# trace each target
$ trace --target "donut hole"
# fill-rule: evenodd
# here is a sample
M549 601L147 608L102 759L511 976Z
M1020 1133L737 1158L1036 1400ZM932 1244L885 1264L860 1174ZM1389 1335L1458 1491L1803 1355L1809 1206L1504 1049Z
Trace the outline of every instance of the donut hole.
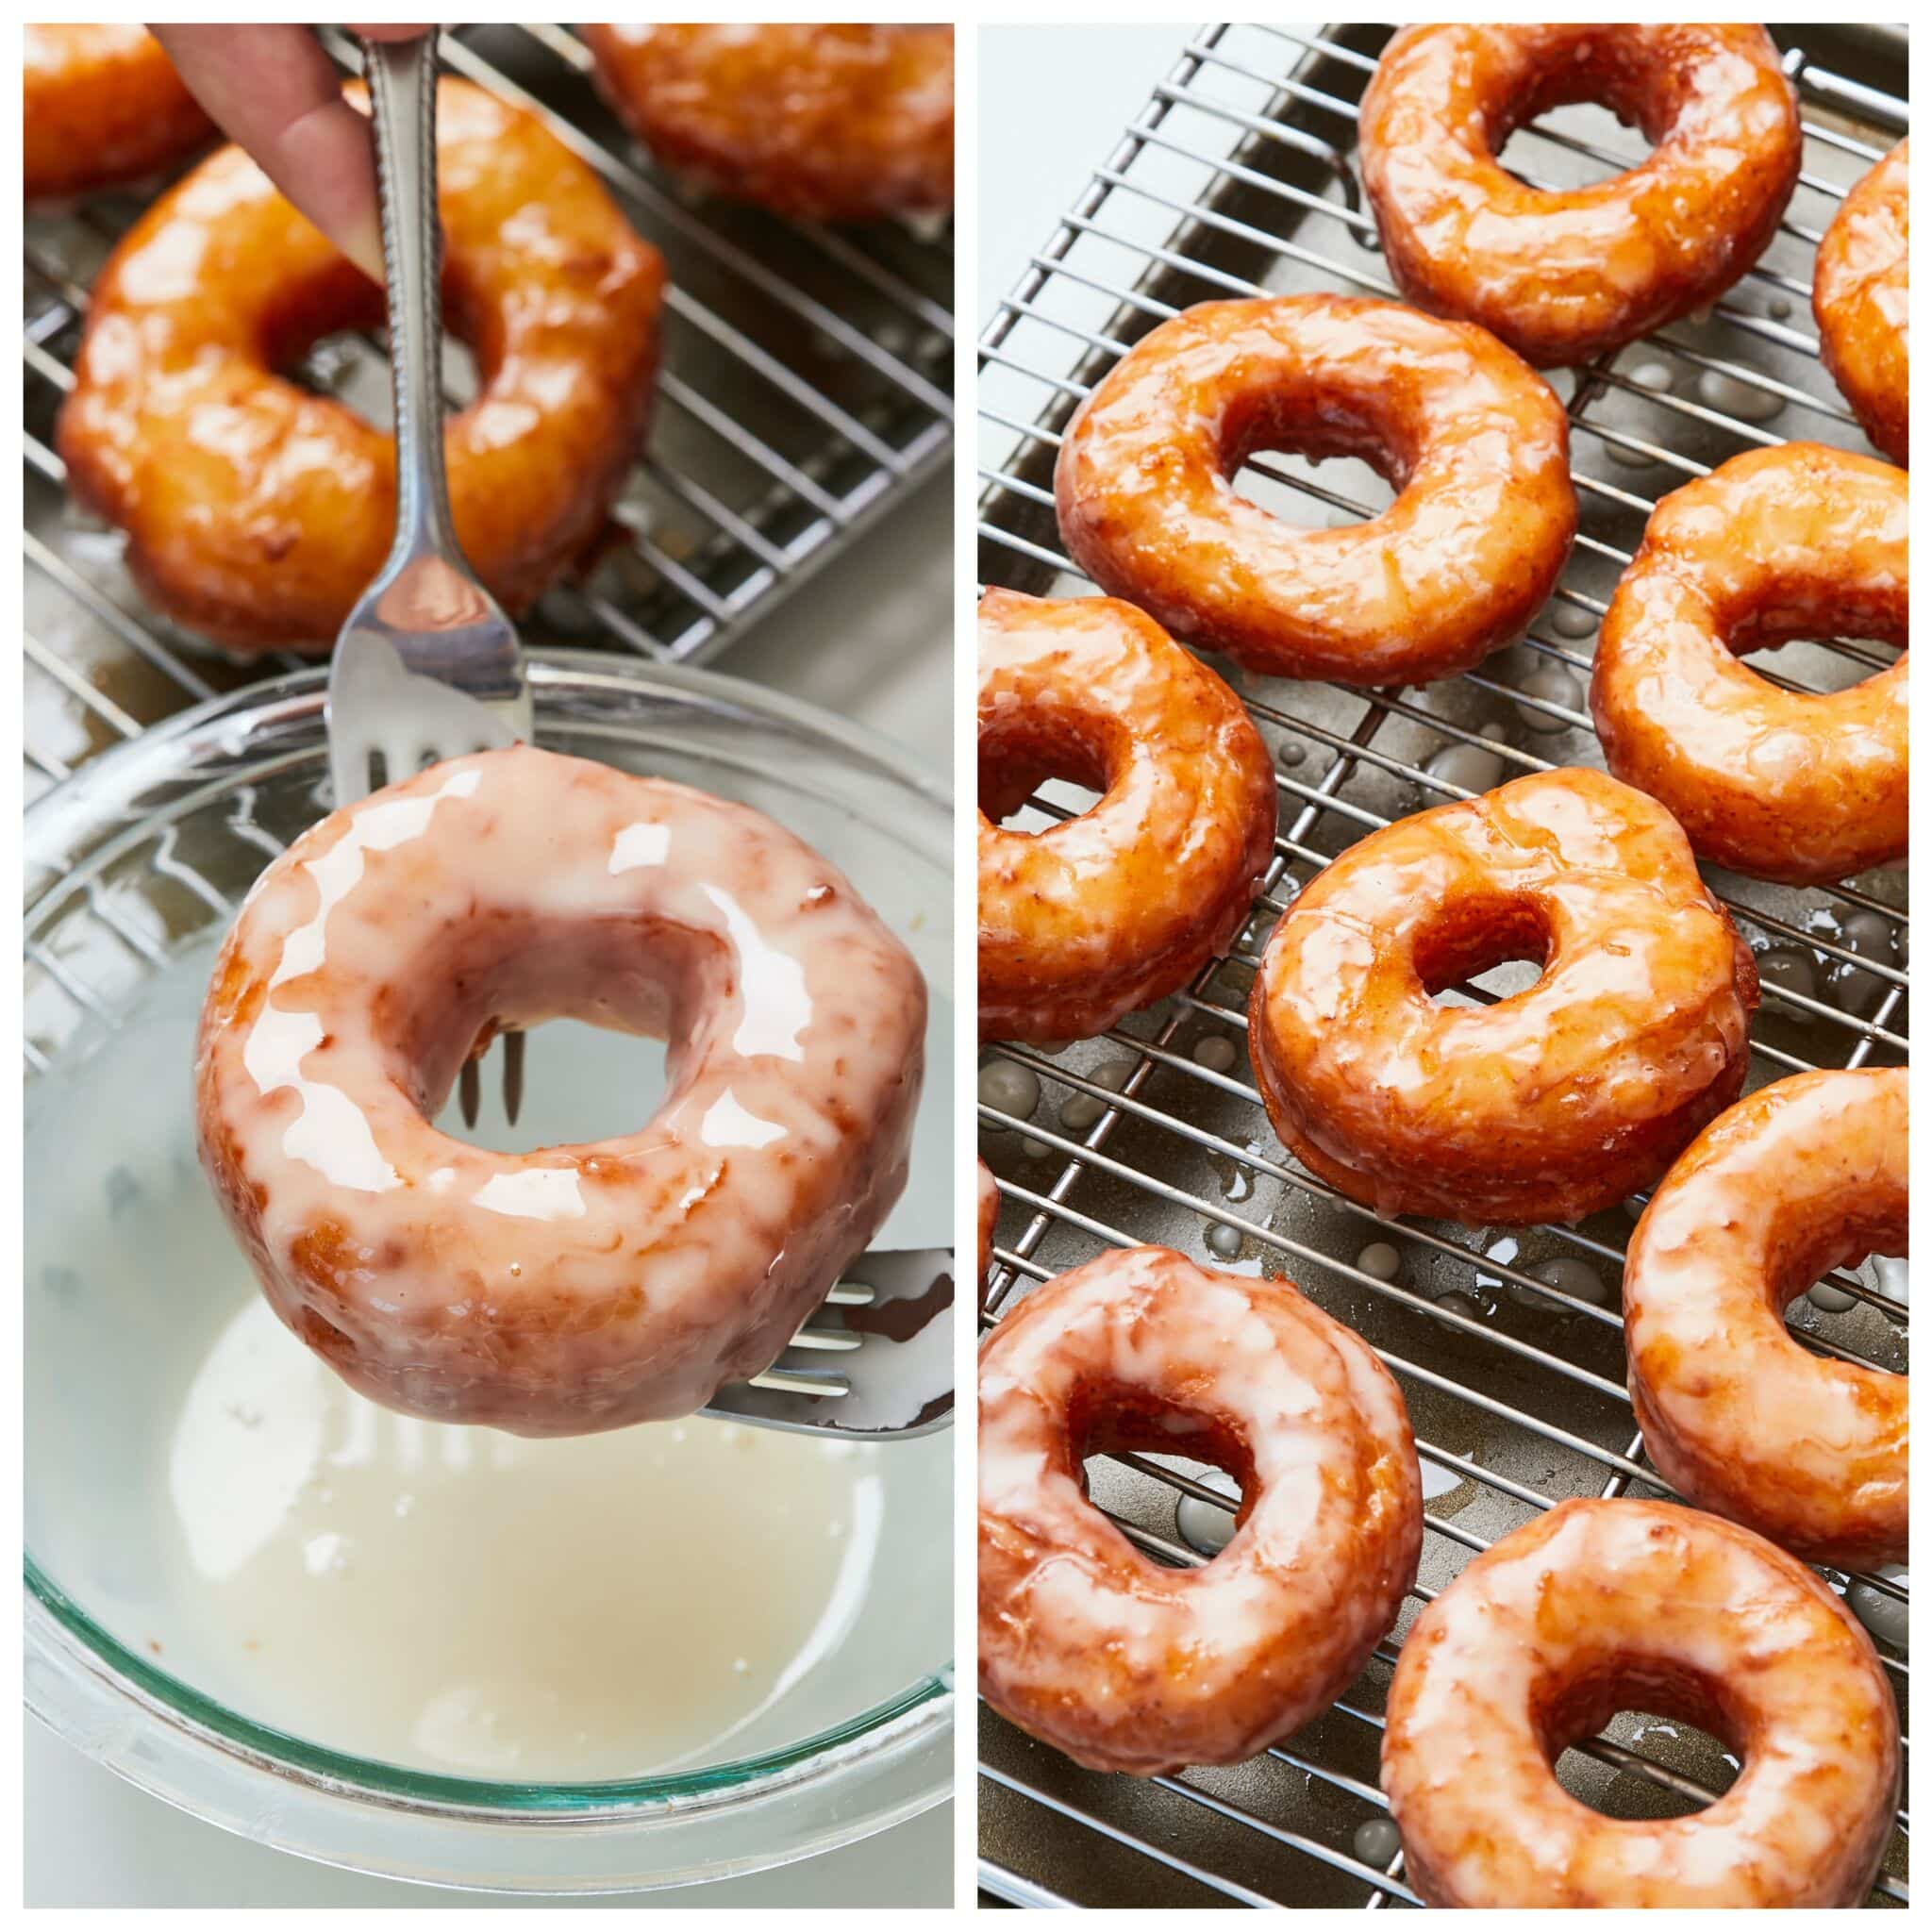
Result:
M1602 1737L1620 1750L1633 1752L1721 1798L1741 1771L1744 1722L1728 1687L1675 1661L1638 1657L1595 1658L1548 1692L1537 1719L1544 1752L1558 1780L1572 1795L1606 1816L1654 1821L1692 1814L1707 1807L1696 1791L1622 1766L1615 1751L1599 1756L1580 1748Z
M1319 412L1304 404L1288 409L1270 394L1259 391L1238 400L1222 428L1222 469L1235 493L1257 508L1291 525L1317 529L1349 527L1378 517L1398 495L1413 464L1414 452L1403 440L1383 395L1341 391L1318 397Z
M1230 1479L1241 1499L1232 1515L1238 1528L1256 1501L1253 1458L1243 1436L1231 1418L1136 1386L1114 1384L1088 1388L1069 1409L1068 1433L1073 1461L1082 1474L1083 1488L1103 1507L1131 1506L1130 1486L1142 1479L1101 1459L1124 1454L1152 1457L1167 1466L1178 1462L1218 1470Z
M373 1015L395 1080L441 1132L509 1155L542 1147L580 1145L638 1133L676 1089L682 1064L698 1044L708 1013L724 1009L729 979L724 950L714 940L658 919L538 923L525 915L475 908L398 973L377 997ZM525 1098L514 1125L507 1118L500 1032L525 1031ZM458 1079L464 1060L481 1050L480 1106L475 1129L461 1122Z
M1474 1007L1524 993L1540 980L1553 943L1546 915L1534 901L1504 897L1463 900L1445 906L1416 940L1413 955L1414 970L1425 994L1439 1007ZM1476 997L1471 988L1492 996L1490 1001Z
M1091 809L1110 787L1122 750L1108 721L1091 719L1067 707L1044 707L1022 717L1017 712L981 721L978 743L978 800L980 809L992 824L1025 836L1037 836L1062 822L1062 816L1079 817ZM1031 803L1039 793L1048 809Z
M307 392L335 402L383 433L393 433L393 414L385 296L361 275L341 269L320 285L310 282L287 302L285 314L270 318L265 326L263 358L272 372ZM481 322L459 276L444 269L442 390L450 410L468 408L487 380L489 370L478 347Z
M1903 591L1851 581L1832 581L1794 573L1775 574L1756 588L1758 594L1750 606L1719 610L1718 623L1723 644L1740 661L1761 675L1771 671L1774 653L1776 673L1807 690L1823 693L1850 689L1880 675L1907 643L1907 614Z
M1848 1294L1826 1277L1836 1273L1856 1276L1874 1257L1902 1259L1908 1255L1907 1203L1902 1190L1866 1202L1841 1196L1832 1201L1787 1204L1783 1225L1773 1230L1769 1269L1772 1301L1786 1321L1806 1310L1832 1312L1871 1329L1888 1342L1895 1336L1902 1350L1905 1338L1880 1311ZM1883 1346L1858 1345L1857 1352L1865 1365L1884 1373L1894 1373L1881 1357Z

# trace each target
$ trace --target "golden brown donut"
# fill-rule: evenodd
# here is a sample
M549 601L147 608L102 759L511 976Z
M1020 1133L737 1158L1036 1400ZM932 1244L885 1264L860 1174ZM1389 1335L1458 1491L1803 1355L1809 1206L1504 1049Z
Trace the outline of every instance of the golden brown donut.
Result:
M1454 1907L1844 1907L1860 1903L1879 1871L1901 1786L1896 1705L1871 1641L1819 1576L1753 1534L1711 1516L1658 1501L1568 1500L1478 1555L1423 1613L1402 1645L1387 1704L1381 1778L1404 1843L1407 1877L1426 1905ZM1612 1820L1564 1790L1551 1769L1564 1749L1630 1708L1680 1719L1714 1733L1742 1764L1732 1788L1707 1808L1670 1819Z
M1824 360L1873 443L1898 465L1909 463L1908 369L1908 142L1901 142L1853 188L1824 235L1814 273L1813 306Z
M1521 637L1562 572L1577 523L1564 409L1545 382L1487 334L1385 301L1315 294L1200 304L1160 325L1131 349L1085 401L1070 424L1055 470L1059 528L1071 558L1101 589L1141 606L1177 638L1225 653L1263 674L1374 686L1449 677ZM1252 453L1278 451L1364 459L1401 492L1389 508L1360 525L1319 530L1285 523L1237 493L1232 480Z
M147 595L171 617L238 653L326 646L388 553L394 521L393 440L333 400L309 393L275 373L329 333L383 325L384 294L294 210L240 148L225 148L186 176L126 234L99 277L58 441L78 499L127 533L127 564ZM643 439L658 359L664 273L660 258L633 233L594 175L533 116L461 81L445 80L440 92L438 142L448 316L478 358L478 395L446 425L448 485L457 533L478 575L508 608L520 611L592 540Z
M1415 1578L1423 1530L1419 1465L1401 1391L1367 1344L1285 1283L1205 1271L1170 1249L1109 1251L1035 1291L986 1340L979 1357L978 1627L980 1692L1001 1714L1086 1766L1143 1775L1246 1758L1325 1709L1362 1669ZM1186 1455L1225 1468L1242 1490L1233 1540L1200 1569L1166 1568L1144 1556L1086 1498L1083 1459L1114 1449Z
M360 1393L401 1412L540 1436L580 1434L691 1413L726 1383L762 1373L876 1232L903 1188L923 1069L926 989L911 956L833 866L762 813L684 786L520 745L442 762L322 821L272 863L249 895L218 958L201 1019L194 1086L201 1158L235 1233L278 1316ZM497 1032L560 1017L667 1041L665 1097L634 1132L514 1155L457 1141L432 1124L459 1071Z
M1807 1561L1860 1570L1907 1559L1908 1378L1807 1351L1785 1327L1784 1307L1829 1270L1907 1250L1907 1074L1902 1069L1809 1072L1780 1080L1740 1101L1701 1134L1659 1185L1628 1246L1623 1291L1631 1398L1651 1461L1690 1501L1743 1524Z
M954 39L950 25L616 25L579 28L594 58L598 87L636 136L665 164L716 192L798 218L844 221L941 214L952 208L954 192Z
M999 1211L999 1194L996 1181L984 1160L977 1162L976 1185L977 1191L978 1271L982 1288L987 1284L992 1258L994 1236Z
M1369 836L1332 861L1298 896L1269 940L1250 999L1250 1053L1261 1096L1281 1141L1316 1175L1380 1212L1429 1214L1474 1224L1577 1221L1648 1184L1741 1089L1758 986L1752 954L1700 878L1685 836L1657 803L1600 773L1575 768L1524 776L1480 797L1423 811ZM1510 958L1540 959L1542 976L1529 989L1487 1007L1437 1006L1432 993Z
M184 158L213 138L215 128L186 88L158 41L140 25L42 25L24 27L24 188L27 202L80 195L146 176Z
M1742 454L1663 499L1650 518L1641 548L1620 582L1601 627L1590 698L1609 770L1666 804L1700 856L1749 875L1797 884L1834 881L1906 857L1908 841L1908 478L1896 467L1815 443L1793 443ZM1874 639L1902 647L1897 662L1848 689L1820 696L1788 691L1761 677L1740 654L1799 638Z
M981 1038L1058 1041L1092 1035L1181 986L1227 944L1244 918L1272 854L1276 817L1274 778L1266 745L1235 694L1137 609L1107 599L1048 601L993 589L979 603L978 1001ZM1081 816L1030 834L1000 825L1049 775L1090 785L1104 795Z
M1411 25L1391 38L1363 95L1360 115L1361 173L1392 278L1407 299L1431 311L1480 324L1538 366L1581 364L1711 302L1750 269L1774 236L1799 175L1803 142L1795 95L1770 38L1757 25ZM1510 133L1554 107L1596 102L1642 130L1654 150L1644 161L1611 178L1561 193L1529 188L1496 160Z

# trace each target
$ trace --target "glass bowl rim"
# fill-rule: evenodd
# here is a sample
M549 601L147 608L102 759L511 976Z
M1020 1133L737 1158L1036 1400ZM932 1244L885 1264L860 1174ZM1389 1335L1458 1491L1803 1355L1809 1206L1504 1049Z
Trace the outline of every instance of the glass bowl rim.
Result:
M246 1718L131 1651L106 1631L23 1551L26 1597L77 1647L79 1657L123 1696L229 1759L336 1794L459 1819L561 1823L628 1821L765 1794L837 1766L861 1740L887 1730L908 1744L951 1720L954 1686L950 1662L861 1712L791 1744L741 1759L648 1777L594 1781L473 1779L425 1772L328 1748ZM744 710L851 753L941 812L951 812L950 796L892 740L810 704L721 673L625 659L594 651L541 649L528 653L528 670L541 723L546 695L646 689ZM24 814L23 841L29 862L35 842L62 843L61 830L102 816L108 800L138 791L142 774L182 776L177 747L212 724L281 709L284 724L322 717L328 668L324 664L253 683L179 712L92 758L33 801ZM100 854L93 849L42 882L25 906L26 924ZM200 788L159 804L140 824L162 822L205 801ZM28 1647L49 1647L29 1618ZM318 733L312 755L325 757L325 741ZM248 781L234 775L218 790Z

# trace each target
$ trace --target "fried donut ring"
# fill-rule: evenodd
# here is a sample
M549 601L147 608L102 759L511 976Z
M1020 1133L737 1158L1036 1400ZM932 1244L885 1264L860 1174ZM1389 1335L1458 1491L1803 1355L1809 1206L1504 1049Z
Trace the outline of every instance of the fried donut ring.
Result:
M982 1288L986 1284L991 1264L994 1236L999 1211L999 1194L995 1178L984 1161L980 1160L977 1164L978 1266Z
M668 166L713 192L805 220L851 221L946 213L954 201L954 34L951 25L583 25L580 34L594 56L598 88L639 140Z
M1900 466L1908 464L1908 142L1901 142L1853 188L1826 230L1817 254L1812 304L1824 363L1874 446Z
M1651 516L1640 550L1619 583L1601 628L1590 698L1609 770L1666 804L1700 856L1751 876L1799 884L1836 881L1907 853L1908 730L1908 476L1892 466L1815 443L1791 443L1741 455L1664 498ZM1802 637L1874 638L1902 647L1896 662L1853 687L1827 694L1792 693L1758 675L1738 654Z
M519 745L441 763L313 826L261 875L219 956L201 1022L195 1087L201 1158L267 1296L288 1325L361 1393L403 1412L540 1435L579 1434L692 1412L727 1382L762 1372L875 1232L903 1187L923 1062L925 987L907 951L827 861L757 811L676 785ZM635 1134L512 1156L454 1141L430 1124L459 1070L495 1033L559 1016L668 1041L666 1098Z
M1907 1075L1904 1069L1810 1072L1782 1079L1740 1101L1701 1134L1658 1187L1628 1246L1623 1291L1631 1398L1651 1461L1690 1500L1742 1524L1807 1561L1857 1569L1907 1560L1907 1377L1808 1352L1786 1329L1783 1308L1826 1272L1879 1252L1904 1255L1907 1235Z
M1405 1850L1407 1878L1426 1905L1453 1907L1844 1907L1860 1902L1875 1876L1890 1834L1901 1777L1896 1705L1871 1642L1819 1576L1751 1533L1706 1514L1657 1501L1570 1499L1478 1555L1422 1614L1401 1647L1387 1705L1381 1776ZM1551 1769L1563 1750L1629 1707L1677 1717L1715 1733L1742 1763L1732 1788L1706 1810L1664 1820L1611 1820L1562 1789Z
M1655 801L1597 772L1575 768L1524 776L1480 797L1423 811L1369 836L1335 859L1300 893L1269 940L1249 1004L1250 1054L1261 1097L1281 1141L1316 1175L1383 1214L1423 1213L1474 1224L1577 1221L1645 1186L1741 1090L1758 984L1752 954L1699 877L1684 834ZM1437 1006L1431 994L1507 958L1539 958L1542 975L1532 988L1487 1007Z
M216 130L187 89L158 41L139 24L29 25L25 27L24 187L27 203L79 195L150 175L185 158L213 138Z
M296 212L238 147L214 155L156 204L120 243L96 284L73 390L59 419L58 444L79 500L127 533L127 565L146 594L171 617L240 654L291 646L325 648L389 552L394 524L393 440L341 405L273 374L325 334L383 323L384 294ZM533 116L458 80L440 90L438 144L445 254L444 292L453 325L477 351L479 393L446 425L448 487L456 531L479 577L512 611L524 608L592 539L642 440L656 371L664 275L659 256L635 236L594 175Z
M1798 177L1803 145L1796 98L1771 39L1757 25L1415 25L1397 31L1384 51L1360 103L1360 169L1392 278L1407 299L1431 311L1480 324L1537 366L1581 364L1711 302L1748 272L1774 235ZM1529 188L1495 158L1512 133L1553 107L1595 101L1641 129L1655 152L1617 176L1563 193Z
M1576 526L1566 414L1554 393L1531 370L1482 331L1376 300L1315 294L1200 304L1152 330L1099 383L1071 422L1055 468L1058 525L1070 556L1100 588L1141 606L1177 638L1221 651L1267 675L1374 686L1449 677L1520 638L1561 574ZM1401 492L1386 509L1359 525L1318 530L1287 524L1237 493L1232 481L1251 453L1291 449L1311 458L1356 457L1369 463Z
M1273 851L1276 794L1269 752L1242 706L1225 685L1129 605L1091 598L1052 602L993 589L979 603L978 1001L981 1038L1029 1041L1085 1039L1176 989L1227 944L1246 915ZM1082 815L1032 835L999 825L1049 774L1087 783L1105 794Z
M1367 1344L1285 1283L1205 1271L1170 1249L1108 1252L1035 1291L991 1333L980 1353L978 1609L980 1693L1009 1720L1090 1768L1142 1774L1243 1760L1324 1710L1361 1671L1415 1578L1423 1529L1419 1466L1402 1394ZM1188 1454L1227 1468L1243 1491L1233 1540L1201 1569L1169 1569L1145 1557L1085 1496L1083 1458L1116 1448Z

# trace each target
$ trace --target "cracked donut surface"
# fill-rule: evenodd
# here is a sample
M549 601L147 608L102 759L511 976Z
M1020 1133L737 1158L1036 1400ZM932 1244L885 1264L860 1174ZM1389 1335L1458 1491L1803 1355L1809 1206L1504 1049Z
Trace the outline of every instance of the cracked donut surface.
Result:
M1423 1531L1419 1466L1401 1391L1367 1344L1285 1283L1203 1270L1171 1249L1109 1251L1031 1292L987 1338L979 1360L978 1628L980 1692L1006 1717L1088 1767L1150 1775L1188 1765L1238 1763L1318 1714L1349 1686L1389 1626L1415 1575ZM1201 1568L1173 1569L1143 1555L1087 1497L1082 1463L1090 1454L1142 1449L1218 1463L1243 1491L1231 1541Z
M395 521L394 440L334 398L312 393L280 373L329 334L383 325L385 294L292 208L241 148L225 147L190 173L133 225L98 276L58 441L77 500L125 532L127 567L145 595L169 617L238 655L328 646L390 551ZM444 423L449 500L457 537L479 577L507 608L519 612L591 545L642 442L658 364L664 272L658 254L637 237L594 175L534 116L459 80L440 88L437 134L447 320L476 353L477 394Z
M1753 955L1700 878L1684 834L1657 802L1599 772L1578 769L1545 772L1393 823L1334 858L1297 896L1267 943L1249 1003L1250 1056L1262 1099L1282 1143L1317 1176L1384 1214L1423 1213L1472 1224L1577 1221L1651 1182L1742 1087L1758 986ZM1491 1005L1440 1005L1434 994L1507 959L1540 960L1537 983Z
M1896 1702L1871 1641L1821 1577L1754 1534L1708 1514L1658 1501L1567 1500L1477 1555L1422 1614L1402 1643L1387 1705L1381 1779L1402 1836L1407 1876L1425 1904L1452 1907L1840 1907L1862 1902L1884 1856L1901 1787ZM1563 1790L1552 1767L1569 1744L1592 1737L1620 1709L1676 1718L1714 1733L1741 1765L1732 1787L1705 1809L1670 1819L1610 1819Z
M1525 363L1483 330L1374 299L1310 294L1198 304L1149 332L1100 381L1069 424L1054 472L1059 528L1070 557L1099 587L1147 610L1175 638L1222 652L1265 675L1374 686L1447 678L1520 638L1559 577L1577 526L1566 415L1555 393ZM1397 491L1394 501L1361 524L1311 529L1271 513L1235 488L1243 464L1263 451L1365 460Z
M1360 168L1391 275L1407 299L1433 312L1476 322L1539 366L1581 364L1712 302L1750 269L1774 236L1800 173L1804 143L1796 98L1770 36L1757 25L1620 24L1424 25L1400 29L1386 46L1360 102ZM1652 153L1612 177L1562 192L1529 186L1497 159L1511 133L1551 108L1574 102L1595 102L1643 132Z

